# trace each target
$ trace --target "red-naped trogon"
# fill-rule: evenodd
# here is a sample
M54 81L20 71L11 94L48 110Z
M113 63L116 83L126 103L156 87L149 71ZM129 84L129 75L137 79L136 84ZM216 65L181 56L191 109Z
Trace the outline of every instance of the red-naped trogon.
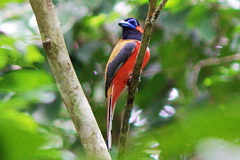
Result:
M105 75L106 80L105 85L105 94L108 99L107 125L107 145L108 149L111 149L112 137L111 138L112 123L115 106L116 102L124 88L126 87L132 74L141 42L143 30L140 26L137 20L133 18L128 18L117 24L123 28L122 38L117 44L113 50L106 66ZM144 58L141 69L143 69L147 63L150 57L150 52L147 48Z

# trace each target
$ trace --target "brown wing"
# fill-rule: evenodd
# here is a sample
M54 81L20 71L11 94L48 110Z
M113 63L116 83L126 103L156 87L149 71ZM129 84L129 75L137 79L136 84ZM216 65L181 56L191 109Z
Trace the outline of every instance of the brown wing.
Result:
M111 55L113 54L115 55L113 59L107 64L105 75L106 76L105 89L105 95L107 98L107 93L108 89L110 86L115 75L119 69L127 60L134 50L136 46L136 45L135 41L128 41L128 42L123 45L125 46L123 46L117 50L114 49ZM118 43L115 48L119 47L119 43Z

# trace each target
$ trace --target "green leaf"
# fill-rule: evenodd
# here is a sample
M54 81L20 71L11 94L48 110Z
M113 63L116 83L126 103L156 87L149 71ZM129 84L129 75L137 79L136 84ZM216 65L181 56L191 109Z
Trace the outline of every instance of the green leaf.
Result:
M27 63L31 63L30 64L38 62L38 63L42 63L46 60L44 58L36 47L32 45L28 45L30 46L27 46L26 51L25 59Z
M28 91L43 88L50 87L52 84L52 78L49 74L44 71L38 70L29 70L25 69L23 70L13 71L2 76L0 80L0 91L13 91L15 92Z
M15 41L14 39L6 35L4 35L0 34L0 46L6 48L6 46L10 47L14 47Z
M7 65L8 59L7 55L2 52L2 48L0 48L0 60L1 58L0 65L0 69L3 68Z
M240 127L238 124L240 118L239 103L235 96L229 96L228 102L223 103L219 102L218 104L204 104L204 106L197 106L197 108L189 110L189 107L184 114L182 111L178 116L180 116L166 125L162 127L157 128L153 128L151 132L143 132L137 139L138 143L140 140L142 149L148 149L149 147L148 142L157 141L160 145L156 149L161 151L160 157L164 159L178 159L180 155L185 155L189 157L197 144L201 141L208 138L219 138L234 142L235 140L239 138L239 133Z
M0 110L3 109L15 109L13 108L18 109L24 109L29 106L29 102L21 97L22 98L18 97L17 98L13 98L7 101L0 101Z
M44 139L41 135L37 133L37 125L30 116L24 114L18 113L12 110L4 111L4 113L1 109L0 116L0 140L1 138L0 147L0 152L1 150L0 159L14 160L18 159L22 159L27 160L33 159L37 152L39 152L39 147L44 143Z
M205 41L209 41L213 40L216 34L216 33L213 27L213 23L212 18L213 18L212 13L209 9L208 4L200 4L192 8L192 9L187 19L187 24L189 28L195 29L197 30L197 34L199 34L200 38L204 40Z
M166 5L166 9L171 9L169 10L175 13L180 11L184 9L190 5L191 1L187 0L181 1L183 0L176 0L172 1L168 1Z
M1 58L0 64L0 68L4 68L5 67L9 64L19 64L17 63L20 59L20 56L19 52L13 49L4 48L0 48L0 60Z
M0 8L3 7L9 3L15 2L19 3L24 1L26 0L1 0L0 7Z

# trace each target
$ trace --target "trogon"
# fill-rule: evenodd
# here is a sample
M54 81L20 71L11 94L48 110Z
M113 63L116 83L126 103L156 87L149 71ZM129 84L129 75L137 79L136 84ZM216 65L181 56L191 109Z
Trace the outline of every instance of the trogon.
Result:
M111 149L112 139L111 135L112 125L113 116L116 102L124 88L127 86L132 74L133 70L137 57L138 52L140 48L141 41L143 32L143 30L140 26L137 20L133 18L129 18L119 22L118 25L122 27L123 29L122 35L122 39L117 43L111 54L106 66L105 75L105 95L108 100L107 123L107 145L108 149ZM142 70L148 62L150 57L150 53L149 48L147 48L141 68Z

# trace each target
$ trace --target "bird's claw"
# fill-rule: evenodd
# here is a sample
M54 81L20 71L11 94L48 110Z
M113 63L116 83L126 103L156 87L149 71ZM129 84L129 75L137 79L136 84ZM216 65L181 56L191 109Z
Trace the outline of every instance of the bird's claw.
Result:
M129 77L127 84L128 87L130 84L130 82L132 78L132 73Z

